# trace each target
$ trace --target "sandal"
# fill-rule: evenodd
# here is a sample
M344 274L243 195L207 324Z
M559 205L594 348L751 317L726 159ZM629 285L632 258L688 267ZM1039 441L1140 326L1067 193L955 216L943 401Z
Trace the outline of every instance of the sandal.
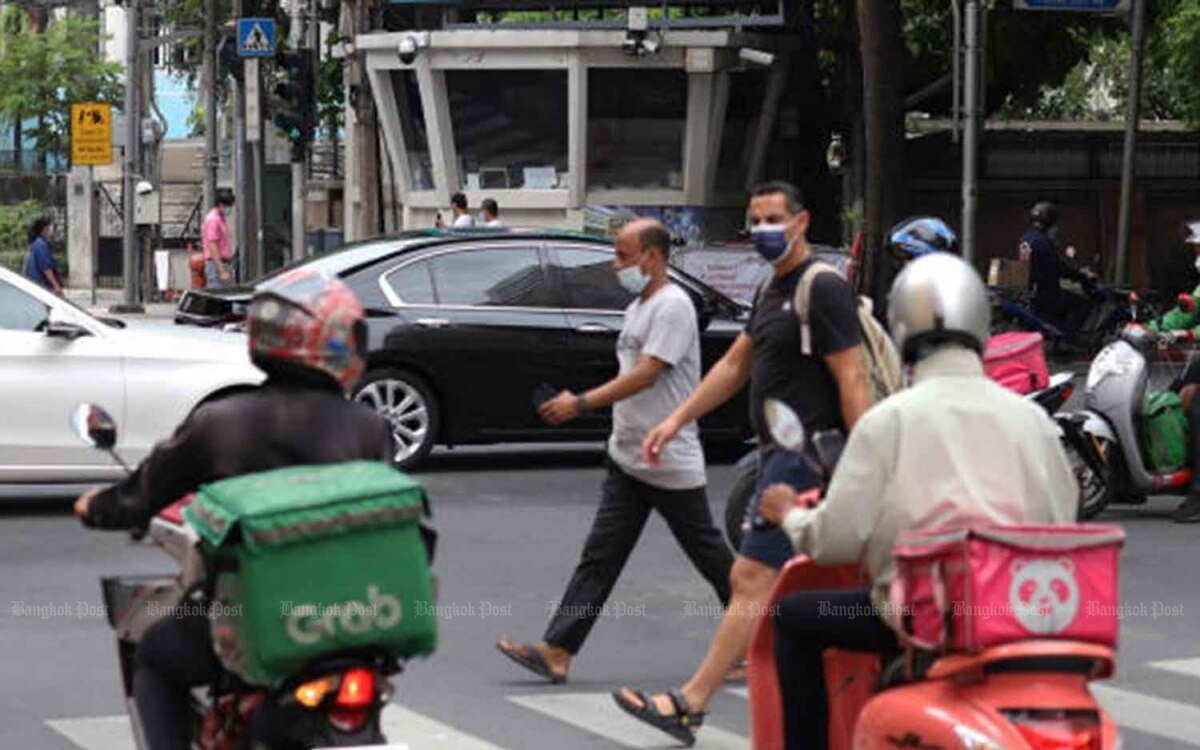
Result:
M642 706L636 705L625 697L621 689L611 694L620 708L632 716L666 733L687 747L692 747L696 739L696 733L703 724L705 713L691 711L685 698L679 690L672 690L666 693L677 712L673 714L664 714L659 711L651 696L642 691L628 690L641 700Z
M497 649L513 661L528 670L546 679L553 684L561 684L566 682L566 675L555 673L533 644L519 644L525 653L505 648L502 643L497 643Z

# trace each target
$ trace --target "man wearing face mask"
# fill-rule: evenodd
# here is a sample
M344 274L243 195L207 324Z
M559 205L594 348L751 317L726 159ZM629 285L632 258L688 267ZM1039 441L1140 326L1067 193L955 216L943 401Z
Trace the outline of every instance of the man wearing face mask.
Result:
M565 391L541 405L540 415L553 425L564 424L591 410L613 405L613 420L602 499L578 565L540 644L521 644L505 639L498 644L499 650L521 666L556 684L565 681L570 664L601 612L652 510L658 511L693 564L714 589L723 606L729 599L732 556L712 517L705 490L706 470L696 423L682 426L678 440L653 464L642 459L641 446L649 430L674 411L698 387L700 371L699 329L695 307L687 293L672 283L667 274L670 239L667 229L657 221L642 218L627 225L617 238L614 265L620 283L633 295L617 345L618 377L581 395Z
M789 453L775 448L762 414L768 398L782 400L799 415L807 434L836 429L848 433L869 405L869 378L863 356L856 301L852 288L837 274L821 273L812 278L808 299L808 325L803 327L793 306L798 284L817 259L811 255L806 236L809 218L798 190L788 183L764 183L752 191L748 213L756 249L774 268L774 276L758 297L749 323L691 397L649 433L643 445L643 458L650 464L666 453L685 425L691 424L735 395L749 381L752 418L763 454L761 474L753 506L764 488L784 478L800 491L817 485L819 477ZM732 665L743 656L781 568L794 553L784 532L758 524L746 533L731 572L732 599L703 663L680 689L653 695L623 687L613 697L624 711L691 747L707 707Z
M1036 315L1068 330L1077 330L1092 305L1086 298L1062 288L1059 282L1063 279L1074 280L1090 291L1094 286L1093 276L1069 263L1059 253L1055 242L1058 232L1058 209L1053 203L1039 202L1030 210L1031 227L1020 237L1019 258L1030 262L1030 285L1033 292L1033 308Z

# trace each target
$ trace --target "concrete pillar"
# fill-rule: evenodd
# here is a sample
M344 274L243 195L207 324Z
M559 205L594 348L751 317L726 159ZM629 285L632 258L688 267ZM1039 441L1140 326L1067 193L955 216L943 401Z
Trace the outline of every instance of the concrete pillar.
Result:
M90 167L73 167L67 179L67 248L69 271L68 286L72 288L88 288L92 286L98 249L99 227L99 210L96 193L97 187Z

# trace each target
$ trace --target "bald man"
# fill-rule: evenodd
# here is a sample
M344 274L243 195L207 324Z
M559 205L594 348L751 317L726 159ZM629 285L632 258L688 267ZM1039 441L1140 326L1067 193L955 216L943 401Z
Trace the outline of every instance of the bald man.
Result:
M556 684L565 681L572 658L577 654L601 612L652 510L658 511L693 564L712 587L723 606L729 601L732 554L714 523L706 495L706 469L695 421L684 427L653 467L642 459L641 445L649 432L686 400L699 384L701 364L697 316L691 297L668 278L670 236L663 224L645 218L628 224L617 237L614 266L619 282L635 297L626 310L624 325L616 345L619 376L581 395L565 391L543 404L539 413L552 425L564 424L594 409L613 405L613 428L608 444L607 469L600 505L576 569L540 643L522 645L506 639L497 644L501 652L525 668Z

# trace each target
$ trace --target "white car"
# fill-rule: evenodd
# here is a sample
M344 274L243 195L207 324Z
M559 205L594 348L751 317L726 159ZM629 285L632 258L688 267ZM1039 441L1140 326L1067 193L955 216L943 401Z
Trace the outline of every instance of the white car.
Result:
M265 376L251 364L243 335L195 330L185 335L164 326L163 332L153 332L152 327L123 328L120 322L104 322L10 271L0 268L0 484L41 482L76 483L119 479L124 473L110 457L83 443L71 427L71 413L81 401L101 406L117 421L119 441L115 449L132 466L146 456L155 443L169 436L197 405L227 391L256 386Z

